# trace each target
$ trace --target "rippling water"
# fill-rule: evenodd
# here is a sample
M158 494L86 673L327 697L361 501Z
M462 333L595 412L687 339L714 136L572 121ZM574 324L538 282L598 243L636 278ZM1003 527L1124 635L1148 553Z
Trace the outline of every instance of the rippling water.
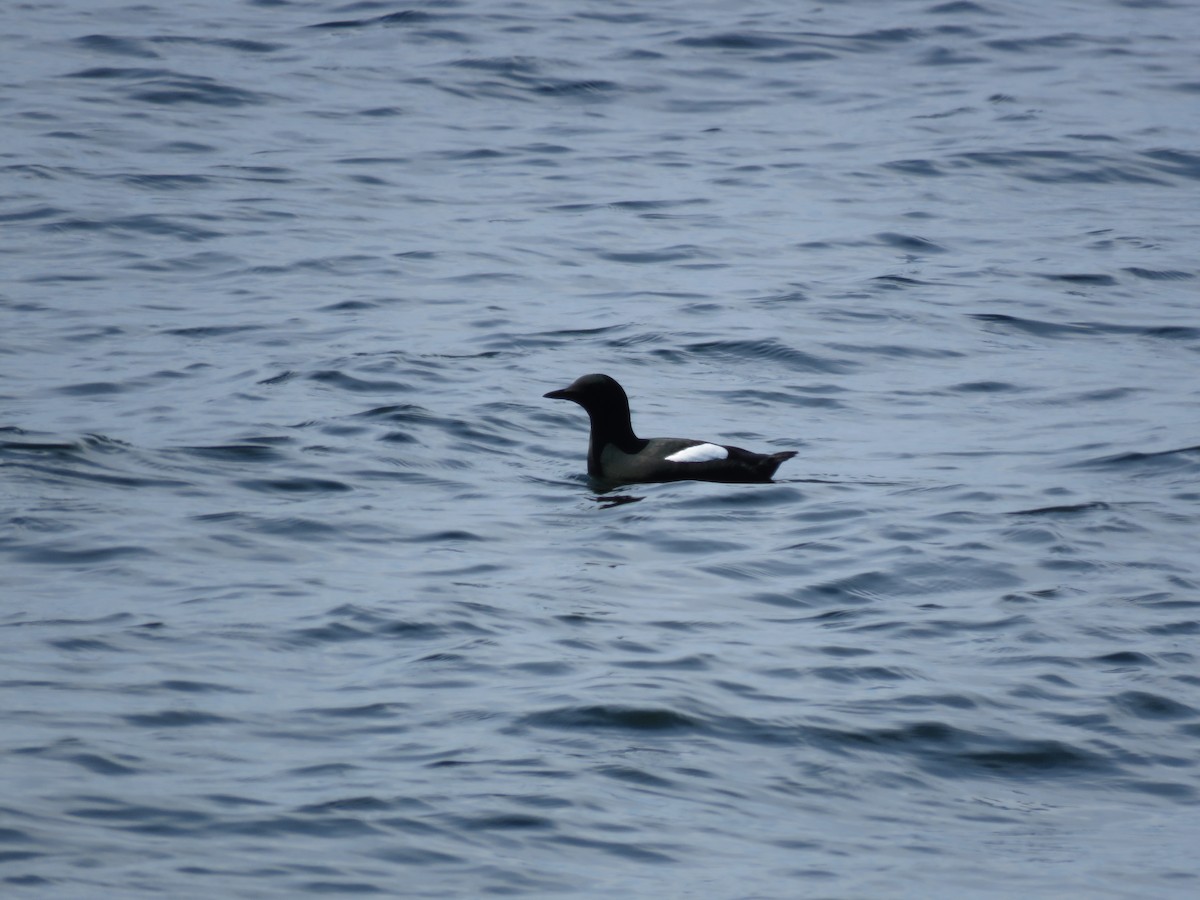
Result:
M11 897L385 895L1194 897L1200 886L1194 848L1200 829L1198 290L1200 144L1195 5L1169 2L727 3L250 2L120 5L38 0L12 9L0 49L2 87L0 478L4 719L0 773L0 878ZM654 484L597 496L585 478L586 417L540 395L594 370L626 384L638 430L799 452L772 485Z

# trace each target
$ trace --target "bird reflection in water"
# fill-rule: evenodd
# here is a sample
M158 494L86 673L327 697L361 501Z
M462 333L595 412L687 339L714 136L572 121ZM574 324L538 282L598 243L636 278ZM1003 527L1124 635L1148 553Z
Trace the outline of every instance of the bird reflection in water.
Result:
M642 496L635 496L628 494L617 494L599 494L591 499L597 503L601 509L607 509L626 504L638 502L646 498Z

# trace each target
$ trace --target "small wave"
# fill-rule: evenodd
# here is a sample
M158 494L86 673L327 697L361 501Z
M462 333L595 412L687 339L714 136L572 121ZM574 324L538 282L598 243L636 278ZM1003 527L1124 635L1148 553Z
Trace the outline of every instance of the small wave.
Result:
M1077 46L1081 44L1100 43L1097 39L1078 33L1060 33L1026 38L1009 38L986 41L985 46L1007 52L1026 53L1032 51L1042 51L1049 48L1058 50Z
M677 45L694 48L711 48L725 50L770 50L794 46L796 42L782 36L758 32L741 31L737 32L726 32L697 37L687 37L676 40Z
M57 392L66 396L88 397L122 393L127 389L123 385L111 382L88 382L68 385L57 388Z
M1111 760L1097 753L1060 740L1018 737L997 733L986 734L967 730L936 721L922 721L896 727L854 732L823 731L825 739L844 750L865 749L908 756L925 770L949 778L973 778L982 773L1022 780L1039 776L1054 776L1115 771L1117 767Z
M523 716L521 723L536 727L573 730L621 730L639 732L677 732L698 730L700 723L696 719L671 709L612 705L562 707Z
M195 710L166 710L161 712L148 714L135 714L123 716L124 721L131 725L147 728L173 728L190 727L223 723L234 721L226 717Z
M408 393L412 391L412 386L404 383L388 380L369 380L355 377L336 370L324 370L312 374L308 376L311 380L347 391L355 393L384 393L389 394Z
M462 58L451 61L447 64L456 67L481 70L503 75L530 75L541 69L542 61L534 57L514 55L512 56L477 58L473 57Z
M1100 501L1094 501L1084 503L1043 507L1015 511L1008 514L1015 516L1069 515L1100 510L1108 510L1112 508L1110 504Z
M1123 470L1136 470L1151 469L1157 471L1200 468L1200 444L1176 449L1151 452L1143 452L1135 451L1100 457L1071 464L1072 467L1083 468Z
M27 209L0 214L0 222L29 222L64 215L64 210L52 206L42 205Z
M258 325L228 325L224 326L200 326L166 329L161 333L183 337L223 337L244 332L262 330L264 326Z
M129 233L159 237L171 237L186 241L203 241L223 236L223 232L213 230L165 216L152 214L144 214L101 219L91 219L79 217L64 218L45 223L39 227L44 231L52 233L79 231L84 232L113 232L118 234Z
M1169 281L1190 280L1197 277L1194 273L1177 270L1154 270L1137 267L1128 267L1122 270L1141 279L1159 281Z
M1018 177L1037 183L1071 184L1104 184L1123 183L1147 185L1168 185L1169 181L1122 158L1114 158L1077 151L1047 150L977 151L958 154L955 159L966 166L1010 170ZM1147 169L1173 171L1171 166L1148 166Z
M1000 314L969 314L973 319L1009 329L1052 338L1089 335L1130 335L1157 339L1178 340L1200 340L1200 328L1185 326L1128 325L1099 322L1058 323ZM1093 276L1055 276L1061 280L1072 280L1078 278L1089 278Z
M1068 274L1044 274L1039 277L1052 281L1060 281L1072 284L1102 286L1111 286L1118 283L1117 279L1110 275L1099 273L1072 273Z
M136 774L142 770L134 766L129 765L110 756L94 753L78 753L65 755L60 757L65 761L79 766L94 774L108 776L122 776Z
M153 551L145 547L130 545L116 545L107 547L75 549L48 547L33 547L17 551L15 555L24 561L49 565L76 566L88 566L131 557L145 557L157 555Z
M260 92L238 87L204 76L169 74L147 78L128 90L129 99L157 106L197 105L230 108L264 105L269 101L268 95Z
M554 96L571 95L596 95L615 92L620 90L620 85L614 82L598 79L541 79L530 88L537 93Z
M1089 333L1089 328L1079 325L1067 325L1019 317L1003 314L970 314L970 318L992 325L998 326L1007 330L1018 331L1045 337L1061 337L1073 335L1080 335Z
M1153 168L1192 180L1200 180L1200 153L1190 152L1172 149L1162 149L1147 152L1143 154Z
M910 235L891 232L883 232L876 235L877 239L883 243L909 253L919 254L942 253L946 252L946 248L930 240L914 235Z
M351 491L351 486L339 480L305 477L291 477L289 478L257 479L246 479L236 482L239 486L256 492L280 494L309 494Z
M397 716L405 714L411 708L409 704L384 702L347 707L326 707L309 709L304 711L314 714L335 719L394 720Z
M547 830L554 830L557 826L555 821L547 817L523 813L500 813L488 815L452 817L451 821L458 827L467 831L476 831Z
M1200 711L1193 707L1161 695L1145 691L1125 691L1113 698L1112 704L1127 714L1143 720L1165 720L1194 719L1200 717Z
M145 46L145 42L125 37L119 37L102 34L91 34L73 39L72 43L87 51L136 58L159 58L159 54L149 47Z
M251 443L238 444L186 447L180 448L177 452L200 458L231 461L266 462L278 461L284 457L275 446Z
M966 382L951 386L949 390L960 393L973 394L986 394L1020 392L1023 388L1008 382L986 381Z
M314 29L335 30L342 29L415 24L430 22L436 18L433 14L419 10L409 9L371 17L356 19L334 20L313 24L306 27Z
M158 35L149 39L151 43L167 45L178 44L234 50L242 53L263 54L285 49L287 45L276 43L252 40L241 38L216 38L185 35Z
M948 173L934 161L926 159L906 159L885 163L883 167L903 174L915 175L927 177L942 177Z
M29 462L9 462L7 465L48 476L50 480L61 479L124 487L187 487L190 483L184 480L147 476L110 474L93 471L83 471L63 466L54 466Z
M70 73L62 77L90 80L102 80L149 79L165 77L169 77L175 74L172 70L159 68L125 67L102 66L100 67L93 67Z
M241 694L252 693L247 689L219 683L184 679L165 679L152 686L156 690L162 690L187 694L207 694L211 693L224 694Z
M600 258L615 262L639 264L650 264L670 262L706 256L707 254L695 245L677 245L651 251L611 251L601 252L597 254Z
M858 366L847 361L821 357L798 350L775 339L762 340L728 340L708 341L689 344L683 347L684 352L695 357L728 360L767 360L802 372L841 373L850 371ZM661 350L654 352L668 356L676 351Z

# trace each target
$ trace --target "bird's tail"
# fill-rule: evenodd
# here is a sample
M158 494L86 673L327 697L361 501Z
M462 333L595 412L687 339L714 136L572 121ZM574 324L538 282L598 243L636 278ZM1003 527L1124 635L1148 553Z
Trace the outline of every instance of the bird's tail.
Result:
M781 451L767 456L762 465L762 471L765 477L771 478L782 463L796 456L798 451Z

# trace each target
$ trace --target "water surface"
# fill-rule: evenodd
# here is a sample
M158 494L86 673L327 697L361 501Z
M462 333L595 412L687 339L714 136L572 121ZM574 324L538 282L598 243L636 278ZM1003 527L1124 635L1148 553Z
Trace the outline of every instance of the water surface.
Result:
M11 897L524 896L839 897L1195 897L1200 743L1197 361L1198 20L1190 3L687 3L287 2L112 5L50 0L21 5L1 39L0 477L4 726L0 874ZM597 496L584 477L587 429L581 410L540 396L594 370L627 386L638 431L798 452L772 485L650 484Z

